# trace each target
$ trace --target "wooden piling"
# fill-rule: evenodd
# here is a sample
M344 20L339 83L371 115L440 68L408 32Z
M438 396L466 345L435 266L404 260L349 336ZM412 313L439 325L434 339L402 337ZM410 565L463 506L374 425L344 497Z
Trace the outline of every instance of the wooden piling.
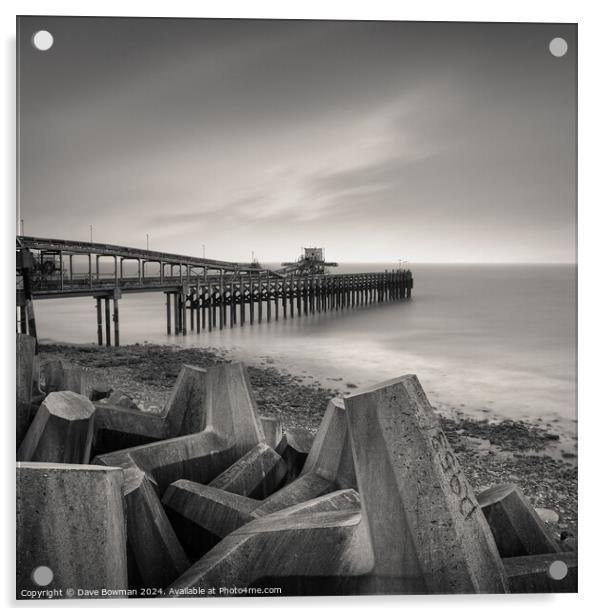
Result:
M241 273L239 278L240 290L240 326L243 327L245 322L245 304L246 300L245 291L245 286L244 279Z
M96 301L97 328L98 345L102 347L103 341L103 336L102 315L101 298L97 296Z
M170 294L171 293L167 292L165 293L166 299L166 311L167 331L167 335L171 335L172 328L171 327L171 301Z
M262 279L261 272L259 272L258 277L258 289L257 293L258 303L258 323L262 323L263 309L263 298Z
M186 307L186 295L182 287L178 293L179 299L180 312L181 326L181 333L186 336L187 330ZM181 273L181 267L180 270Z
M110 299L107 297L104 298L105 303L105 307L106 341L106 347L111 346L111 329L110 324L111 320L110 311Z
M251 273L249 273L249 308L250 324L253 325L254 323L254 295L255 297L254 281Z
M267 322L269 323L271 320L271 291L270 284L269 271L267 271L266 274L266 291L267 289L266 296L267 302L266 306L267 310Z
M114 334L114 343L116 347L120 346L119 318L119 305L117 297L113 297L113 312Z

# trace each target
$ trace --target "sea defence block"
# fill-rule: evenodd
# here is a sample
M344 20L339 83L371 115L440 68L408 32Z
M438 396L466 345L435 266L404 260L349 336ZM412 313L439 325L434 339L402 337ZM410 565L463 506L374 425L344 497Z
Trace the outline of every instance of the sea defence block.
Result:
M299 475L296 479L263 501L257 509L258 516L275 512L298 503L320 496L338 489L357 488L351 447L344 404L340 398L334 398L329 403L315 438L312 437L312 444Z
M35 337L24 334L17 333L16 344L16 441L17 448L20 445L26 433L30 423L32 398L34 385Z
M29 461L86 464L89 462L93 434L95 409L93 404L85 397L70 390L50 393L41 404L17 452L17 459L21 461Z
M265 436L266 442L272 449L276 450L281 442L283 437L282 423L280 419L269 417L261 416L260 419Z
M184 364L179 373L167 403L160 415L153 415L135 408L124 408L111 399L96 404L97 411L94 450L97 455L117 450L136 446L163 439L186 435L204 430L206 423L206 408L205 404L206 388L206 370Z
M308 503L254 520L230 534L167 588L167 596L185 595L188 588L199 587L250 587L263 578L278 577L279 579L312 576L325 579L329 576L345 578L362 575L370 571L374 563L366 527L361 522L361 515L350 494L325 496ZM349 507L341 510L340 505ZM340 501L333 505L333 499Z
M379 580L388 577L387 592L464 593L498 593L507 591L507 580L494 540L483 514L418 380L414 375L409 375L362 390L344 399L355 462L355 468L362 504L362 515L369 529L370 543L375 558L372 591L379 592Z
M209 485L215 488L256 499L264 499L279 488L287 473L287 466L283 459L270 447L264 443L259 443L212 481Z
M578 557L575 551L507 558L503 559L510 586L510 593L578 593ZM555 573L567 573L562 579L555 579Z
M113 388L109 385L105 383L97 383L91 386L90 397L91 401L95 402L100 400L109 398L113 391Z
M163 498L163 502L175 527L176 533L189 550L198 555L204 553L227 535L253 519L304 503L342 488L356 488L356 481L343 401L336 398L330 401L306 462L299 477L264 500L257 500L226 492L224 479L228 477L228 472L207 486L189 481L177 481L170 485ZM261 444L249 453L266 449L265 445ZM233 468L237 469L238 461Z
M16 485L17 507L16 521L17 529L17 599L35 597L34 591L60 589L72 588L92 591L104 589L118 591L127 590L126 538L123 496L123 470L98 466L57 464L28 462L17 464L17 478ZM53 573L52 582L42 588L33 582L32 571L41 566L48 567Z
M169 518L177 535L186 549L198 559L227 535L254 519L253 510L257 508L259 501L227 491L187 480L178 480L170 485L163 497L162 501Z
M160 554L166 544L172 546L171 553L177 555L184 553L161 505L160 498L171 483L181 478L207 484L260 442L264 442L264 436L244 366L240 364L222 364L206 371L204 399L205 411L205 429L200 432L102 455L95 458L94 463L123 468L126 473L136 477L142 472L156 484L156 489L150 489L147 483L135 481L126 496L127 508L147 512L144 516L135 515L136 532L128 528L128 543L141 584L151 587L162 587L175 578L174 572L183 566L183 558L168 555L164 564L148 569L144 555L149 550Z
M291 481L297 477L304 465L312 445L314 439L314 435L306 429L300 428L288 428L285 432L276 450L286 462L288 467L287 482Z
M127 506L128 579L130 588L162 588L172 581L188 568L189 561L177 537L157 496L157 486L151 476L134 466L124 471L125 480L124 495Z
M53 358L48 360L41 365L41 373L44 380L44 391L48 394L53 392L70 391L87 396L89 387L85 373L81 367L59 358Z
M501 557L514 557L559 552L560 548L518 486L511 484L501 484L488 489L477 496L477 500L490 527Z

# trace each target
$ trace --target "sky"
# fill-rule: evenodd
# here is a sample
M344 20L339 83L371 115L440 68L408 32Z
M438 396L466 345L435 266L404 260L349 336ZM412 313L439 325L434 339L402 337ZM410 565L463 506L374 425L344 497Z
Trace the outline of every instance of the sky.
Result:
M261 262L292 261L307 245L324 246L328 260L348 262L574 262L576 258L576 25L567 24L512 24L21 17L18 21L18 214L27 235L88 241L92 224L94 241L145 248L147 233L151 249L197 255L233 261L250 260L252 251ZM50 30L55 42L47 52L34 49L30 39L37 30ZM566 39L569 51L560 59L549 52L548 43L557 36Z

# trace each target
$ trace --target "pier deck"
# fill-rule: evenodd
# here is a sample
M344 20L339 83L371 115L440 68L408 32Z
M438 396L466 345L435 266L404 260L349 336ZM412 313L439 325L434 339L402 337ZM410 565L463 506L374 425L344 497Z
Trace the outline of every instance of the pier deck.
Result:
M111 345L111 320L114 325L113 338L115 345L119 345L119 298L126 293L164 292L166 296L166 328L168 334L185 334L189 331L213 330L329 311L410 298L413 285L412 273L407 269L349 274L287 272L272 270L257 263L241 263L215 260L105 244L19 236L17 240L17 331L36 336L33 300L76 297L93 297L96 301L98 343ZM106 325L103 333L103 311Z

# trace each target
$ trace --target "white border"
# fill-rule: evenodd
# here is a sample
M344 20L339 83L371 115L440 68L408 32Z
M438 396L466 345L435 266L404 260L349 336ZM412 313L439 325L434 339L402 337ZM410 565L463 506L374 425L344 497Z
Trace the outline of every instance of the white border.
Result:
M579 355L580 571L580 591L578 596L442 597L368 597L313 599L233 599L200 603L194 600L177 601L176 606L186 609L227 611L241 609L251 613L273 611L302 614L322 608L329 611L341 607L347 612L361 613L371 606L391 613L419 609L422 614L486 613L493 615L521 609L565 616L569 610L590 610L599 602L596 592L601 565L600 538L602 522L599 484L600 480L598 451L602 408L597 383L599 379L600 287L599 276L601 219L599 211L602 162L599 152L602 143L601 124L602 103L600 94L601 38L600 3L593 1L520 1L486 2L456 0L407 3L375 0L280 2L259 0L230 2L141 2L123 1L83 2L55 0L51 2L4 2L2 6L2 116L5 137L1 149L4 194L2 252L6 285L2 307L4 338L0 390L3 394L5 484L2 513L3 551L1 580L4 603L25 609L108 608L130 611L140 609L170 609L170 602L161 601L100 603L95 601L39 602L34 605L14 602L14 516L13 503L14 485L12 432L6 429L8 415L14 404L14 338L13 249L15 222L15 14L211 17L298 18L329 19L382 19L452 21L522 21L579 23Z

